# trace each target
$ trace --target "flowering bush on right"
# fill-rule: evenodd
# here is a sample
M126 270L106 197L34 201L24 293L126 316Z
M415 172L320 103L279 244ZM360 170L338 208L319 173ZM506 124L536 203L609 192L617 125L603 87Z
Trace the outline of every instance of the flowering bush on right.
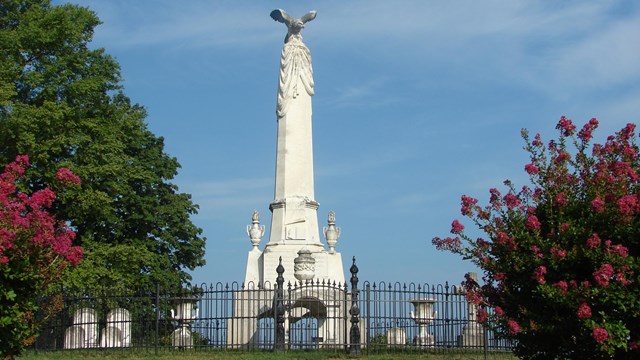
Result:
M467 291L467 299L478 305L478 319L495 327L499 335L515 341L517 355L526 359L570 358L581 359L640 358L638 343L640 336L639 246L640 242L640 171L639 150L636 142L635 125L629 124L600 144L590 144L599 122L594 118L579 129L565 116L557 123L558 139L545 143L538 133L532 139L526 129L521 132L532 161L523 167L530 177L531 185L518 188L508 180L504 194L496 188L490 189L489 205L480 206L477 199L463 195L461 212L486 234L486 238L473 239L465 234L463 222L453 220L450 237L432 239L438 249L454 252L474 262L483 272L483 280L480 284L468 277L463 284Z

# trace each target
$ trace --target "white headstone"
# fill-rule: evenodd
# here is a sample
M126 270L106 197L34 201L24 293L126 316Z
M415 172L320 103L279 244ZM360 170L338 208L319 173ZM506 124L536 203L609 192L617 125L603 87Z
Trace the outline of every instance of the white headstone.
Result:
M123 308L114 308L107 315L106 321L107 325L103 332L101 339L101 347L129 347L131 338L131 324L129 311Z
M84 343L82 347L86 347L89 348L97 346L99 333L98 332L98 326L96 310L89 308L82 308L75 311L73 318L73 324L81 326L84 331Z
M193 340L191 331L185 327L180 327L173 332L172 337L172 345L176 348L189 348L193 347Z
M85 344L85 331L80 325L74 325L69 327L65 330L63 348L66 349L76 349L83 348Z

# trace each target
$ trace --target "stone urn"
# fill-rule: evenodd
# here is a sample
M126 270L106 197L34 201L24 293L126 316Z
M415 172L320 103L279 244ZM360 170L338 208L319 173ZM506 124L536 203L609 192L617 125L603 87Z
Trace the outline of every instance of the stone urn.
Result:
M311 251L306 248L304 248L298 251L298 256L294 260L294 277L299 281L304 282L309 281L313 279L315 275L315 260L312 255Z
M410 317L419 325L419 333L416 339L416 345L423 346L434 346L434 339L433 335L429 334L427 328L429 323L435 319L435 316L433 312L433 305L436 301L436 299L428 298L419 298L408 301L414 306L414 311L411 311Z
M172 345L177 348L189 348L193 346L193 340L191 332L189 329L189 324L199 316L199 310L196 306L198 299L186 297L184 298L175 298L176 307L175 312L173 308L170 311L171 318L177 321L179 325L172 335Z
M178 322L183 325L188 324L198 317L199 309L196 308L197 298L182 298L176 300L176 307L175 311L171 308L171 317Z
M257 210L254 210L252 217L252 224L247 226L247 233L250 239L251 243L253 247L252 250L257 250L265 231L265 225L260 225L259 214Z
M327 243L329 247L329 253L335 253L335 249L336 244L341 232L340 228L335 226L335 211L330 211L328 215L328 226L324 227L323 230Z

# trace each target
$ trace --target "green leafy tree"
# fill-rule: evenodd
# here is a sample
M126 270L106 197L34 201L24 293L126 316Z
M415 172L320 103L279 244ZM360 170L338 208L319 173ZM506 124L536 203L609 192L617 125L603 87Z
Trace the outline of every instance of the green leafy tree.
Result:
M432 239L439 249L451 251L471 260L484 271L482 286L468 277L465 283L468 299L481 306L477 317L484 321L492 317L503 337L516 340L516 354L525 359L551 359L562 358L579 359L640 358L638 343L640 336L640 265L638 261L640 240L640 169L639 150L635 140L635 125L629 124L615 135L609 136L604 144L589 144L599 121L592 119L576 133L576 125L563 116L556 127L560 133L559 139L544 144L539 134L531 140L526 129L522 133L532 161L524 167L530 177L533 188L525 186L518 190L507 180L508 191L504 196L495 188L490 190L489 206L481 207L474 198L462 196L462 214L471 219L489 237L474 239L464 234L464 224L455 219L452 224L452 237Z
M25 181L25 171L29 165L29 158L23 155L17 157L15 161L7 165L4 172L0 176L0 203L2 207L0 214L0 358L12 358L21 353L25 347L33 343L36 335L39 323L60 309L62 303L59 295L50 297L48 302L41 302L42 307L38 309L37 298L59 282L65 268L76 266L82 257L82 249L71 244L75 234L63 221L58 220L49 210L56 197L56 193L47 186L30 194L20 190ZM55 172L58 184L74 187L80 183L80 179L64 167ZM38 310L44 315L37 319L35 315Z
M70 168L83 180L82 185L58 198L53 209L59 217L67 219L77 234L75 243L85 248L86 260L66 277L66 286L78 288L109 288L114 286L149 285L157 281L163 286L178 286L190 280L189 270L204 264L204 239L189 217L198 211L189 194L179 193L177 186L170 182L177 173L179 162L164 152L163 138L156 136L148 130L145 122L146 112L141 106L131 103L122 90L118 63L102 49L88 49L94 29L100 22L95 14L88 9L74 5L52 6L48 0L8 0L0 3L0 40L2 54L0 63L0 163L6 163L17 154L29 154L32 165L28 173L30 189L34 191L45 187L54 177L56 163Z

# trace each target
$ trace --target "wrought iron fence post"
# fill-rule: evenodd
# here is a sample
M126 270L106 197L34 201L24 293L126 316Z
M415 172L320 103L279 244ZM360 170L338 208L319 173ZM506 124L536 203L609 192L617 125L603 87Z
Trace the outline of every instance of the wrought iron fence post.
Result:
M486 325L483 325L483 340L484 356L484 360L488 360L489 355L488 350L489 352L488 335L488 330Z
M282 257L279 257L279 266L275 269L278 274L276 280L275 301L274 308L276 325L275 328L275 339L274 350L280 352L285 350L285 333L284 324L285 320L284 318L285 308L283 302L284 295L283 287L284 279L283 274L285 270L282 264Z
M351 274L351 278L350 280L352 288L351 291L351 296L352 304L349 312L351 316L350 341L350 355L360 355L361 346L360 344L360 340L359 317L360 311L358 307L358 288L357 290L358 280L357 274L358 272L358 268L355 263L356 261L354 255L353 259L353 263L350 269Z
M159 338L159 332L160 310L160 286L159 282L156 282L155 304L156 319L155 320L155 352L156 356L158 354Z
M369 282L365 282L365 311L366 312L365 316L366 320L365 337L367 354L371 346L370 340L371 338L370 330L371 318L371 308L370 304L371 300L371 291Z

